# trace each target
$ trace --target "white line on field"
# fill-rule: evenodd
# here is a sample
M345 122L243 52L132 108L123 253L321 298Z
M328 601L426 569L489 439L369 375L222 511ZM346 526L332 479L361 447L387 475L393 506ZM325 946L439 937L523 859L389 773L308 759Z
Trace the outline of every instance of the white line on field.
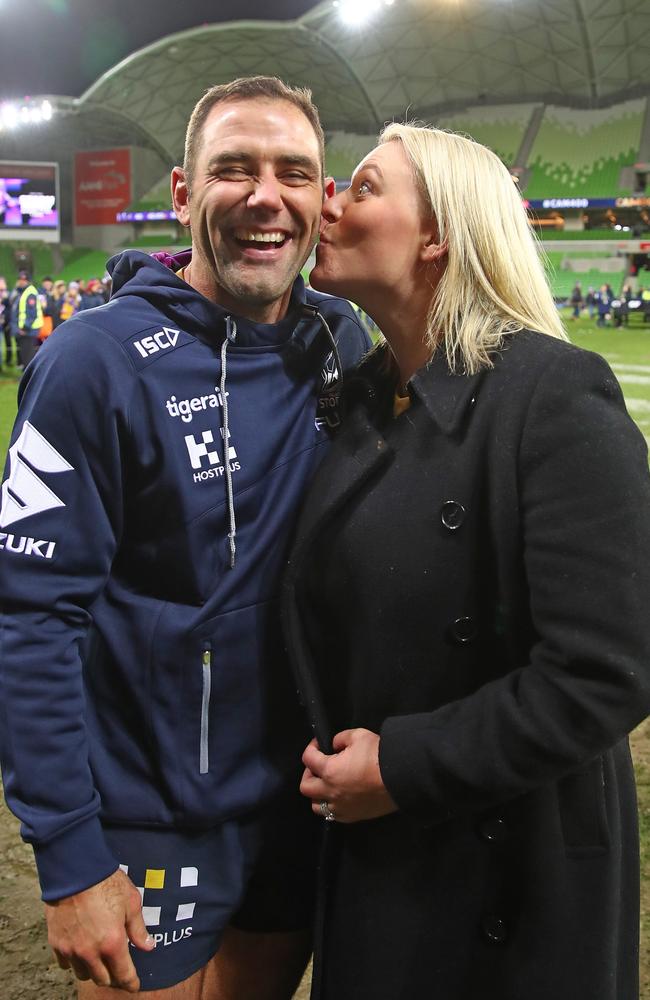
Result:
M638 385L650 385L650 374L646 375L634 375L620 374L618 377L619 382L623 384Z
M650 365L632 364L613 362L612 365L613 369L617 372L628 373L633 373L637 372L650 374Z

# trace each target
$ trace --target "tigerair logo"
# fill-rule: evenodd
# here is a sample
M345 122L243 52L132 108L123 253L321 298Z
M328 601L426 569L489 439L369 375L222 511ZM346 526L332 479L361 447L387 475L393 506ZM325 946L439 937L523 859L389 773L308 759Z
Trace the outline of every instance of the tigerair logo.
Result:
M192 468L199 471L195 473L193 477L195 482L201 482L210 479L219 478L225 473L225 467L217 449L214 445L214 435L212 430L206 430L198 437L191 435L186 435L184 439L188 452ZM228 458L231 472L239 471L241 467L237 457L235 446L228 445ZM223 439L223 430L220 431Z
M25 421L19 436L9 451L10 463L9 476L2 486L2 501L0 509L0 527L5 528L20 520L39 513L66 506L59 496L43 482L37 473L59 474L74 469L29 421ZM0 548L18 554L31 555L48 559L53 557L55 542L0 532Z
M178 400L175 394L166 401L165 406L169 415L174 418L180 417L182 421L188 423L192 421L194 413L206 410L212 408L219 408L223 406L223 396L218 386L214 386L214 392L203 395L185 399ZM226 392L224 396L228 397L230 393Z
M130 876L136 884L142 901L142 914L144 922L154 938L157 946L167 947L192 936L193 928L189 922L194 918L196 903L191 897L196 895L199 883L199 869L193 865L174 870L170 879L167 869L146 868L144 872L143 885L137 885L134 871ZM129 867L121 863L120 868L129 876Z

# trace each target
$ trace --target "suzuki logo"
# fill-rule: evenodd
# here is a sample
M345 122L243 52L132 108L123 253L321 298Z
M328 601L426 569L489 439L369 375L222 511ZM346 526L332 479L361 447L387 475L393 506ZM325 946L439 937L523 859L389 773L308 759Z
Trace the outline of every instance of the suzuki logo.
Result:
M65 505L63 501L37 476L33 469L48 473L60 473L74 469L59 453L36 429L29 421L25 421L20 435L9 451L10 461L10 475L2 486L2 504L0 510L0 527L5 527L26 517Z
M152 335L142 338L142 340L135 341L134 345L143 358L145 358L167 348L174 347L177 343L180 331L179 330L163 327L163 329Z

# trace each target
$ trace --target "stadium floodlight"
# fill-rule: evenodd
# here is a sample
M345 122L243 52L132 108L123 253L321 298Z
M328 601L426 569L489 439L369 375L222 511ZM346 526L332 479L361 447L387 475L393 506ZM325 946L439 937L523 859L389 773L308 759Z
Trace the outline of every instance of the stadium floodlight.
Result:
M359 26L363 24L384 7L393 6L394 0L334 0L333 6L337 8L339 15L345 24L352 26Z
M10 129L17 125L19 118L19 112L15 105L10 103L6 103L0 106L0 126L6 128Z
M6 129L12 129L20 125L37 125L52 118L53 109L51 104L47 99L37 103L29 101L19 106L12 102L0 103L0 132Z

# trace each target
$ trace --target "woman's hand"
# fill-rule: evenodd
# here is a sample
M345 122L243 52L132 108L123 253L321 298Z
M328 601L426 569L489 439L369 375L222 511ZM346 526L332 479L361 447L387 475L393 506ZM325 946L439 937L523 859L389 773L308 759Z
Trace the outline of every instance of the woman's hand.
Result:
M368 730L359 728L342 731L333 738L334 755L322 754L315 739L307 747L302 758L305 768L300 787L300 792L312 801L312 811L319 815L325 815L321 804L325 802L338 822L350 823L377 818L398 810L384 785L379 768L379 735Z

